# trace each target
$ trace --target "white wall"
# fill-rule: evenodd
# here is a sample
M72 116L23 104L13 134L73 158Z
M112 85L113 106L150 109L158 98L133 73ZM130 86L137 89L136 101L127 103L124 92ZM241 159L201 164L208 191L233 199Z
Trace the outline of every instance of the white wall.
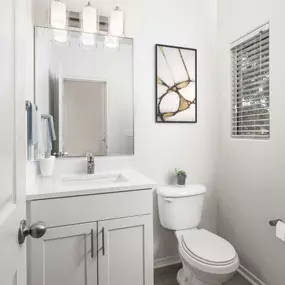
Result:
M94 1L94 5L103 11L109 12L118 2L126 14L126 36L134 38L134 56L135 66L134 70L135 88L135 156L118 158L97 158L97 169L107 165L112 168L119 167L133 166L146 175L155 180L160 184L170 183L169 175L175 167L186 169L188 176L188 182L205 184L208 188L202 226L213 231L216 229L216 203L214 187L215 171L215 165L217 157L217 111L219 100L217 100L215 59L216 53L216 30L217 16L216 1L210 0L158 0L154 1L148 0L121 0L117 1ZM189 47L198 49L198 124L155 124L155 100L154 47L156 43ZM155 210L154 232L155 246L155 258L177 255L176 242L173 233L162 228ZM66 171L70 166L74 169L86 166L84 160L58 160L57 167L58 171ZM82 8L84 2L72 0L75 6ZM154 207L157 208L155 199Z
M281 218L285 219L285 184L284 180L285 158L285 133L284 129L285 115L284 110L285 100L284 69L285 61L284 52L285 2L281 0L270 1L266 0L219 0L218 13L219 24L218 28L220 48L219 67L220 83L219 97L220 129L220 148L219 155L220 159L218 184L219 194L218 227L219 233L233 243L239 254L243 265L268 285L279 285L284 284L285 276L284 266L285 262L285 244L275 238L274 228L269 227L268 221L272 219ZM270 69L271 101L271 137L270 141L236 140L230 138L230 128L231 120L230 115L231 105L230 57L229 47L230 43L254 29L270 20L270 58L271 64Z

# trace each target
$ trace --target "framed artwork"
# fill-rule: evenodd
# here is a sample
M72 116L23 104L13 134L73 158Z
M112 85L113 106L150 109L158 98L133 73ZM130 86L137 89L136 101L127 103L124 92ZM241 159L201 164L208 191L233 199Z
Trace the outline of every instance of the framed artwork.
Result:
M197 123L197 50L189 48L164 45L157 44L155 47L155 65L156 99L156 123Z

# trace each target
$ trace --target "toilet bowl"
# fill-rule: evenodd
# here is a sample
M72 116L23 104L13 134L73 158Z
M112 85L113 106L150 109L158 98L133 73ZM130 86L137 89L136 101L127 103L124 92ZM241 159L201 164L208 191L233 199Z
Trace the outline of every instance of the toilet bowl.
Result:
M177 274L177 280L180 285L220 285L228 281L234 274L239 266L239 258L233 246L227 241L221 237L204 229L197 229L201 219L204 197L206 189L203 185L189 185L183 188L174 186L162 187L157 190L159 215L161 223L165 228L173 230L177 239L179 253L183 266Z
M239 267L239 259L233 246L228 242L222 238L204 229L190 229L192 230L180 231L175 232L178 242L178 246L179 254L183 263L183 267L177 275L177 279L180 285L219 285L224 283L231 278Z

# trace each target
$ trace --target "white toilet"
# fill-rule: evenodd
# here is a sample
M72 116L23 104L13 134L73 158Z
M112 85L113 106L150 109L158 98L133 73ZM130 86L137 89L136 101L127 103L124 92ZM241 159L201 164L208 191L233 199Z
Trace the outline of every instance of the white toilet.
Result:
M184 187L170 186L162 187L157 190L159 215L162 226L170 230L174 230L178 243L179 254L183 264L183 268L178 271L177 279L180 285L220 285L229 280L234 274L239 266L239 258L233 246L226 240L204 229L198 229L197 227L200 223L206 189L203 185L189 185Z

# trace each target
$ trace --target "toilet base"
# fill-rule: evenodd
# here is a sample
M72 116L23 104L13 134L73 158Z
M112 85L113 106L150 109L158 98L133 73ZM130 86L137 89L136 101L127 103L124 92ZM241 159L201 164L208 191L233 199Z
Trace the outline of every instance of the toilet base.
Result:
M182 276L183 272L181 271L184 269L180 269L177 274L177 280L179 284L180 285L185 285L185 283Z
M180 285L221 285L223 284L230 279L235 274L233 273L225 275L210 275L207 273L199 272L199 276L205 280L202 281L196 277L198 276L193 272L193 271L186 267L185 268L185 264L182 260L183 267L178 271L176 279L179 284Z
M193 274L190 276L184 276L184 272L183 268L181 268L178 273L177 276L177 280L179 284L180 285L212 285L208 283L205 283L197 279Z

